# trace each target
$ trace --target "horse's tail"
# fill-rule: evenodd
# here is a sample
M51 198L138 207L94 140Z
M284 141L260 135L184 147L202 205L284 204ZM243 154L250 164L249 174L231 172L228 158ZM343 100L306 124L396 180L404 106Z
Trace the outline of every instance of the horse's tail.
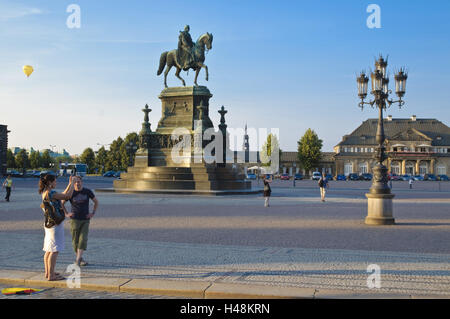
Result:
M158 77L163 71L166 63L168 52L168 51L161 53L159 68L157 73Z

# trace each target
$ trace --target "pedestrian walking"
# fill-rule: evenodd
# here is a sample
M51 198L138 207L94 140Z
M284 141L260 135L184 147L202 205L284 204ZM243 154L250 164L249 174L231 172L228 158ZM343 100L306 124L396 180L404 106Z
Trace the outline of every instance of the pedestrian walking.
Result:
M265 207L269 207L269 199L271 195L271 189L270 184L272 181L272 175L270 175L270 179L267 179L267 176L265 176L264 181L264 193L263 193L265 200Z
M411 176L409 179L409 188L412 189L413 179Z
M62 206L65 212L71 219L71 226L72 244L76 257L75 263L79 266L87 266L88 264L83 258L83 253L87 248L88 236L90 221L94 216L98 207L98 201L93 193L90 189L83 187L82 176L76 176L75 179L73 194L69 200L71 204L71 213L67 213L66 209L64 205L66 201L62 201ZM92 212L89 212L89 200L92 200L94 204Z
M58 273L55 272L56 260L59 252L64 250L64 220L60 224L47 228L45 223L44 225L45 235L43 249L45 252L44 256L45 276L48 281L64 280L65 278ZM50 201L50 203L59 214L64 213L61 206L61 200L67 200L71 198L74 188L74 180L70 177L69 182L66 188L62 193L58 193L54 190L56 186L56 176L49 174L45 174L40 177L38 193L42 195L42 201Z
M2 188L5 188L6 190L6 195L5 199L8 203L10 201L11 189L12 189L13 181L11 177L11 175L7 175L7 177L3 184L2 183Z
M318 183L320 190L321 198L322 202L325 202L326 188L328 188L328 181L324 172L323 174L319 180Z

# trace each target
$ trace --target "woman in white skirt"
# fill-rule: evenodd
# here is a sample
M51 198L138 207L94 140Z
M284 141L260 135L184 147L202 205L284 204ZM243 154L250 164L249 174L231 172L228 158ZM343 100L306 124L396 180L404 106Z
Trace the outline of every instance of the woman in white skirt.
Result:
M47 229L44 225L45 234L43 250L45 251L44 257L45 275L46 279L50 281L63 280L66 278L55 272L56 259L60 251L64 250L64 221L57 225ZM75 178L70 177L69 183L63 193L57 193L54 189L56 186L56 177L53 175L47 174L41 176L39 184L39 192L42 196L43 200L48 198L56 209L62 211L61 204L61 200L69 200L72 196L74 186Z

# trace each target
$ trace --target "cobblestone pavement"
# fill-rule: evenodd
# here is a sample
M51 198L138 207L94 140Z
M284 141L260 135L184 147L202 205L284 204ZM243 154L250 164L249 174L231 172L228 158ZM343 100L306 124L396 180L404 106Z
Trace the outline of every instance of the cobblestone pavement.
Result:
M168 299L168 296L158 296L146 294L132 294L120 292L115 293L113 292L102 292L90 290L73 289L55 288L33 286L33 287L12 284L8 285L0 283L0 291L4 289L13 287L18 288L25 288L44 289L41 292L29 295L6 295L0 294L0 299L13 299L11 300L20 299ZM178 297L170 297L170 299L175 299Z
M131 278L163 278L173 280L189 280L323 288L349 289L367 291L368 266L372 264L380 265L382 290L391 293L449 295L450 288L450 184L415 183L413 191L408 189L407 183L394 182L394 214L397 224L393 226L365 226L363 220L367 213L367 201L364 195L371 183L363 182L333 182L327 193L327 201L321 204L315 182L307 181L297 182L294 189L291 182L276 182L272 188L271 208L263 208L263 198L257 195L213 197L161 195L140 195L97 193L101 208L91 222L88 248L85 255L90 264L82 269L84 274ZM16 185L11 203L0 202L0 269L42 271L43 218L34 181L19 181ZM62 273L74 259L70 238L69 222L65 222L66 247L58 258L57 270ZM85 187L110 187L111 181L85 179ZM65 187L65 182L59 181L58 189Z

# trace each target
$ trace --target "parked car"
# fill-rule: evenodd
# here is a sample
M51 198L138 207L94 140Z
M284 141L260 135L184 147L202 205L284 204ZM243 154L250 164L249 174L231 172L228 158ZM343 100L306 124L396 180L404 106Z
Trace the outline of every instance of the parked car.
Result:
M424 176L424 180L435 181L437 181L437 177L433 174L425 174Z
M283 174L280 176L280 180L289 180L290 178L289 174Z
M115 171L114 177L119 178L120 180L121 173L124 173L121 171L117 171L116 173Z
M416 175L412 176L412 179L415 181L422 181L424 180L423 176L419 175Z
M449 177L446 175L438 175L439 180L442 181L449 181Z
M46 175L53 175L53 176L57 177L57 173L56 173L53 171L41 171L39 175L39 176Z
M396 181L400 180L400 176L394 173L388 175L388 180L391 180Z
M266 174L265 177L265 179L272 179L270 178L275 179L273 175L274 174Z
M114 174L117 172L113 171L108 171L104 173L103 176L104 177L114 177Z
M295 174L294 179L297 180L303 180L304 176L301 174Z
M319 172L313 172L313 174L311 178L313 180L319 180L322 176L323 175Z
M332 181L333 180L333 176L331 174L327 174L326 177L326 178L328 181Z
M36 172L35 170L27 170L25 174L25 177L33 177Z
M247 175L247 179L254 180L258 179L257 178L256 174L250 173L248 174Z
M400 180L405 181L409 181L412 177L410 175L406 174L401 176L400 175Z
M360 179L359 175L355 173L352 173L348 175L347 180L353 180L351 181L359 180L360 180Z
M346 180L346 176L342 174L336 176L336 181L344 181Z
M41 173L41 171L37 171L39 170L35 171L35 174L34 172L33 177L38 178L40 177Z
M360 175L360 179L367 181L371 181L373 177L373 175L369 173L364 173Z
M7 173L9 175L11 175L11 177L22 177L23 175L24 174L16 170L8 170Z

